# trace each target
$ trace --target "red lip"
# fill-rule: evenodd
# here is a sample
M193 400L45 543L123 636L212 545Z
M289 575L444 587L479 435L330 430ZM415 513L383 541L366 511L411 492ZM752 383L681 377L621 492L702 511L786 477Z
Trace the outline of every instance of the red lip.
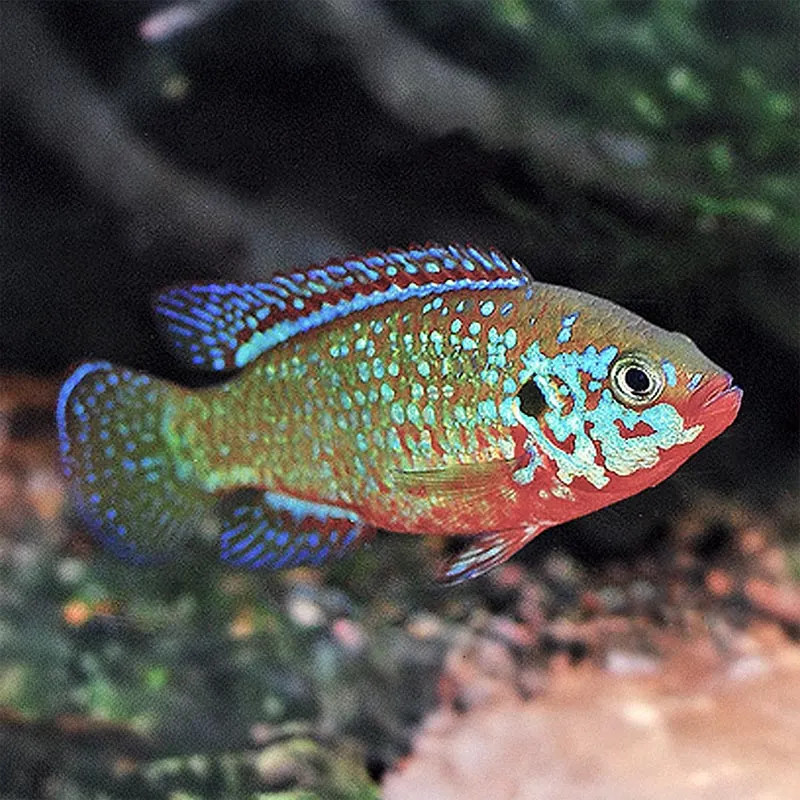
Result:
M726 373L721 373L711 378L699 387L692 396L691 403L694 418L693 424L699 423L705 425L712 435L716 435L733 422L740 408L742 395L742 389L732 384L732 377Z

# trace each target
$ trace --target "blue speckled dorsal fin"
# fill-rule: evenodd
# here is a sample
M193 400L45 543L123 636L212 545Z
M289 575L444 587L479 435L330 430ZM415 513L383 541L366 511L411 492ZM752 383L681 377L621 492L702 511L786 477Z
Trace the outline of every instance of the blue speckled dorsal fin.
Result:
M251 568L265 567L274 569L304 565L316 566L351 551L374 535L375 530L351 511L334 506L303 500L257 488L247 487L220 494L216 515L222 526L219 539L221 559L230 565Z
M519 529L483 533L468 539L465 546L460 552L442 559L437 566L436 578L439 583L454 584L480 576L508 559L531 540L542 528L532 524Z
M198 282L173 286L156 294L153 305L159 327L174 354L190 367L201 370L220 371L243 367L267 350L299 333L315 328L357 311L387 303L463 289L516 288L527 285L530 279L518 262L508 259L494 249L484 250L470 246L429 244L423 247L412 246L407 250L392 249L324 264L284 275L276 275L264 282L242 283Z

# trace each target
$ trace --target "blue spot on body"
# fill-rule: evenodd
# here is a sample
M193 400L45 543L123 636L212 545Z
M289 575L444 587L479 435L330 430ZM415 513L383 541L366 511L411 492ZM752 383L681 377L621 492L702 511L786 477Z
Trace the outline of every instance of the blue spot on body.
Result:
M572 333L572 327L579 317L578 311L570 314L563 316L561 322L561 328L557 336L557 342L563 344L570 341Z

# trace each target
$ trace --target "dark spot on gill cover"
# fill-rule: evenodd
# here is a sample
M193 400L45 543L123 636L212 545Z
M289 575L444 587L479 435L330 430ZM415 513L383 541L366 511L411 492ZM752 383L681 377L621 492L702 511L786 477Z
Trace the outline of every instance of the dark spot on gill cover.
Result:
M517 395L519 399L521 412L527 416L537 418L547 410L548 405L543 394L534 381L530 380L521 387Z

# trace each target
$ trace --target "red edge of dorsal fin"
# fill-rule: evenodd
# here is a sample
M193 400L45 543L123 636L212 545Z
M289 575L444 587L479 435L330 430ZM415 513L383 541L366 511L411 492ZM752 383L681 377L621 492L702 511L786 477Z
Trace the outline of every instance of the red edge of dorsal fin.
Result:
M153 308L160 331L175 356L191 368L209 371L222 371L243 367L267 350L299 333L313 329L354 312L386 303L462 289L485 290L515 288L528 285L531 280L519 263L502 255L499 250L453 244L443 246L430 242L423 246L411 245L406 249L371 250L365 255L330 260L322 264L277 274L264 281L243 283L212 281L189 282L168 287L153 297Z

